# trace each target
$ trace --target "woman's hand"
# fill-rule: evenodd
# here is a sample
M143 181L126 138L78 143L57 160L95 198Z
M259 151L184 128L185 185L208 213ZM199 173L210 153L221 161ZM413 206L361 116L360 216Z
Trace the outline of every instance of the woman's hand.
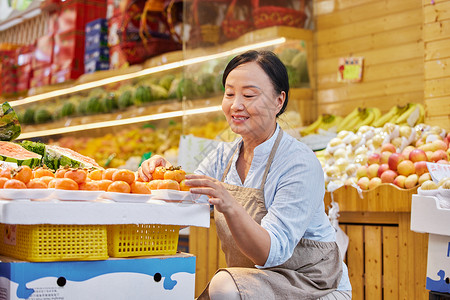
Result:
M210 177L204 175L188 174L186 177L186 185L191 187L190 192L196 194L203 194L209 196L209 203L215 206L215 209L220 212L225 214L228 212L230 212L237 203L233 196L229 193L220 181Z
M156 167L161 166L168 168L168 167L172 166L165 158L159 155L155 155L150 158L144 161L139 168L138 171L140 178L145 181L149 181L152 180L152 175L151 175L154 171Z

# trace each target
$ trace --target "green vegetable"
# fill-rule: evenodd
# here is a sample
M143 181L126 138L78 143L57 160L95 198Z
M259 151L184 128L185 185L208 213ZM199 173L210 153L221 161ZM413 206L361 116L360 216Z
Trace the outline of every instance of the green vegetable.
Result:
M9 104L8 102L4 102L0 110L0 140L5 141L11 141L15 139L19 136L21 132L21 128L18 117L15 112Z

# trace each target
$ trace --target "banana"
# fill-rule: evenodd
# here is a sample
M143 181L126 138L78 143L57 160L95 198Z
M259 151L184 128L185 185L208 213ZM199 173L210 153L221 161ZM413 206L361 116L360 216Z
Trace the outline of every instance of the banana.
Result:
M332 118L328 118L328 120L325 118L324 118L322 123L320 126L320 128L324 130L328 130L333 127L338 125L342 120L343 118L340 116L332 115L331 114Z
M398 106L396 105L395 105L386 113L378 118L378 119L374 121L373 126L376 127L381 127L386 123L393 117L397 114L398 110Z
M355 125L355 130L359 129L362 126L366 125L370 125L375 119L375 112L370 108L368 108L360 117L360 122L357 123L357 125Z
M373 122L374 122L381 117L382 113L381 115L381 110L379 108L375 107L373 107L369 108L374 112L375 116L375 118Z
M359 122L362 120L357 116L353 118L346 126L343 130L351 131L355 131L355 128L358 122Z
M408 117L415 111L417 103L408 103L408 105L406 111L401 114L395 121L395 124L399 124L404 122L407 121Z
M305 128L301 129L300 132L302 136L304 136L315 132L322 122L323 118L323 115L320 115L315 122L314 122Z
M359 108L357 107L352 111L345 117L344 118L340 123L337 128L337 130L338 132L343 130L346 128L347 128L348 123L353 122L355 118L358 114L359 112Z
M417 105L420 111L420 115L418 121L417 119L416 125L424 122L425 114L425 108L422 104L418 103L417 104Z

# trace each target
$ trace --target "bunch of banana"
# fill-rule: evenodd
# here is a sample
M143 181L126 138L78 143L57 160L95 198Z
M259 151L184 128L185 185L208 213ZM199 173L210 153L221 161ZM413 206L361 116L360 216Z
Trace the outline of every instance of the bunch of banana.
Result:
M338 116L330 114L323 114L319 116L317 120L308 126L300 130L301 135L304 136L315 133L320 129L324 130L328 130L333 127L338 125L342 120L343 118L340 116Z
M419 103L409 103L403 106L396 105L391 108L388 112L383 115L376 121L372 125L375 127L382 127L384 124L389 123L404 125L414 126L416 124L423 123L425 115L425 110L423 105Z
M350 131L354 131L358 130L361 126L368 125L372 125L377 119L381 117L381 112L378 108L374 107L364 108L360 108L358 107L348 114L338 126L338 132L344 130Z

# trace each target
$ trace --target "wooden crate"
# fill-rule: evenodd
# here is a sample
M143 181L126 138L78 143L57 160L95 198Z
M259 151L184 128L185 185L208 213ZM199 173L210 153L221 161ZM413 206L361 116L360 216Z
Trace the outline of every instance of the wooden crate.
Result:
M425 288L428 235L411 232L410 227L411 195L418 189L401 190L392 185L383 184L375 190L363 192L361 199L355 188L349 187L342 187L333 193L334 200L340 204L340 225L350 238L348 250L345 259L349 269L349 276L352 284L354 300L365 299L429 299ZM224 255L220 248L220 243L217 238L214 221L211 216L211 225L210 229L200 228L191 228L189 240L189 251L197 256L196 275L196 295L199 295L219 267L226 267ZM331 201L331 193L326 193L325 198L325 203L328 208Z

